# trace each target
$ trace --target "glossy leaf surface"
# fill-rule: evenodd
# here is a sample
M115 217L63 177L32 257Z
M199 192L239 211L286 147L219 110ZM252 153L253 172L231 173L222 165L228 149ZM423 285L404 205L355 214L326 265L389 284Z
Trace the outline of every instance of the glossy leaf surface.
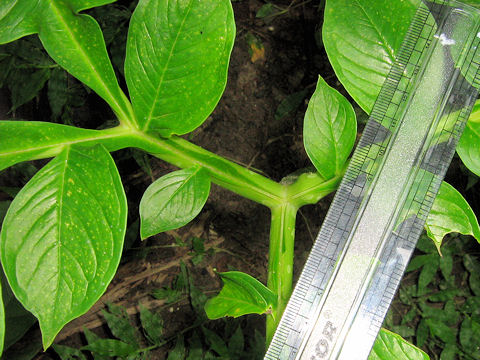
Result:
M7 43L24 36L37 33L49 55L60 65L91 88L107 101L120 118L126 119L129 115L129 103L119 86L107 52L101 29L98 24L92 17L78 13L83 10L113 2L115 0L53 0L49 1L29 0L4 0L0 5L0 43Z
M425 226L428 235L435 243L439 250L444 236L449 233L454 232L471 235L475 237L480 243L480 229L479 224L475 215L469 204L457 190L444 181L441 186L430 213L427 218Z
M339 92L327 85L325 81L320 77L318 81L316 90L309 102L304 122L304 144L307 154L317 170L323 178L328 179L339 174L353 147L356 136L356 119L354 111L351 105Z
M200 0L141 0L132 17L128 35L125 68L125 74L136 117L142 130L154 130L166 135L187 133L199 126L207 117L215 107L225 87L230 53L232 49L235 33L235 27L232 8L229 0L204 1Z
M400 47L409 25L420 2L419 0L405 0L401 1L381 0L376 1L366 0L327 0L326 4L323 31L323 40L326 52L338 78L348 92L366 113L370 113L382 85L395 59L395 53Z
M467 167L467 168L478 176L480 176L480 101L477 101L470 117L468 121L456 150L462 161Z
M88 143L112 138L112 146L107 149L112 150L117 149L123 146L120 141L115 140L111 133L107 131L88 130L70 126L45 122L23 121L0 121L0 163L0 171L19 162L35 159L46 158L51 157L59 152L63 146L80 142Z
M420 349L411 344L405 340L399 335L382 328L378 335L372 350L367 360L396 360L400 359L405 360L430 360L429 356Z
M140 230L142 239L152 236L165 231L178 228L188 223L196 217L203 207L208 197L210 189L210 179L208 173L201 168L194 167L189 169L179 170L166 175L158 179L148 187L144 194L140 203L140 215L141 223Z
M205 306L205 310L209 319L215 319L227 316L238 317L243 315L252 313L261 314L269 313L275 307L277 302L275 294L260 282L248 274L236 271L219 273L224 284L220 293L215 297L208 300Z
M66 147L62 153L39 171L15 197L4 220L1 235L1 260L13 292L23 305L39 319L44 347L48 347L65 324L86 312L102 295L112 278L118 266L122 250L127 214L126 200L119 174L109 153L101 145L92 148Z

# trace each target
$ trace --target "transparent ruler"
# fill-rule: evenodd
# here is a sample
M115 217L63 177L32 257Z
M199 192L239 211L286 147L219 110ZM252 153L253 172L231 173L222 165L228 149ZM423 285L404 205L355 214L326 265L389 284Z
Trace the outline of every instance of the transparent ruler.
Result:
M480 11L456 1L437 1L421 4L403 42L401 49L376 101L369 120L289 302L265 357L266 360L282 359L316 360L327 359L367 359L382 323L423 227L477 96L480 85Z

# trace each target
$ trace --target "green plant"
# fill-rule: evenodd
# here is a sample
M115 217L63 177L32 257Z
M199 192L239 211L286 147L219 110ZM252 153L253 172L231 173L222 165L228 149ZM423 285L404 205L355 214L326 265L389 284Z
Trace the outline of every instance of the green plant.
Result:
M83 333L88 344L78 349L69 346L53 344L53 348L62 360L81 359L86 359L86 354L90 353L95 360L112 359L126 359L130 360L163 358L176 360L181 359L197 360L202 359L229 359L263 359L264 345L264 337L256 330L254 336L245 336L244 327L240 321L232 319L225 319L221 332L207 328L208 321L203 310L206 297L194 284L193 277L185 264L180 263L180 272L170 288L155 293L161 297L175 293L176 300L164 304L169 307L175 304L178 299L187 297L197 319L192 325L177 332L172 336L166 336L167 329L160 314L151 311L142 305L138 305L140 326L134 325L125 308L112 304L107 304L107 309L102 312L111 336L107 338L102 338L86 328ZM166 356L164 346L170 343L174 344Z
M356 120L352 105L320 77L305 116L304 139L305 149L315 168L278 183L197 146L181 137L201 125L216 105L225 87L228 64L235 34L235 25L230 1L141 0L130 20L124 69L130 99L121 90L107 53L103 35L96 21L81 11L113 2L109 0L53 0L45 2L7 0L0 4L0 43L9 43L27 35L36 34L53 61L100 95L110 106L118 119L116 126L100 130L90 130L46 122L0 121L0 171L22 161L55 157L36 173L10 204L2 226L0 250L2 263L9 284L18 300L39 319L45 348L51 345L56 335L66 323L87 311L104 292L119 265L126 228L127 206L121 180L110 152L129 147L140 149L181 168L155 181L146 191L140 204L140 231L142 238L185 225L200 212L208 197L211 181L271 209L270 250L267 287L245 273L232 272L220 274L225 283L222 292L206 304L206 313L212 318L253 313L267 314L267 344L271 338L292 290L294 237L296 213L301 206L314 204L337 188L356 138ZM353 11L346 0L326 3L323 38L327 52L339 79L353 98L369 113L419 1L356 1ZM480 229L471 209L456 190L444 184L448 191L440 194L427 228L439 247L445 232L457 231L480 238ZM458 151L467 166L478 175L480 153L477 148L480 105L472 115ZM382 358L395 356L403 340L383 330L372 355ZM403 346L417 356L424 356L416 348ZM451 221L460 212L466 216Z
M479 327L479 271L480 262L475 254L476 250L468 237L460 236L449 236L442 247L442 257L438 256L437 249L427 237L423 236L419 241L417 248L417 255L413 257L407 269L407 273L399 291L399 295L387 320L387 326L409 340L415 340L415 343L433 354L439 354L439 359L475 359L479 357L478 341ZM397 325L393 325L396 312L401 318Z

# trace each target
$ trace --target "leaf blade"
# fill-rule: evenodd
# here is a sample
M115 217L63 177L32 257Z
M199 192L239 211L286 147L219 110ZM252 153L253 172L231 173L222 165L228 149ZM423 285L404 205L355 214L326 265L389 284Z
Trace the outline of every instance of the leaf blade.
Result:
M353 147L356 136L356 119L354 111L350 103L336 90L328 86L323 79L319 77L316 90L309 102L304 122L304 144L307 154L317 170L323 178L328 179L339 174Z
M45 122L25 121L0 121L0 165L0 171L8 167L24 161L51 157L57 154L65 146L81 142L87 145L100 141L104 142L110 151L116 150L126 145L108 130L90 130L64 125ZM104 141L108 139L112 139L110 143Z
M477 101L471 115L468 120L463 133L457 146L456 150L462 161L468 169L478 176L480 176L480 101Z
M160 131L163 135L184 134L191 131L203 123L216 105L225 87L228 64L235 33L235 25L233 19L233 12L230 1L224 0L204 2L197 0L183 1L141 0L132 17L128 34L125 67L125 75L134 110L142 130L150 130Z
M210 179L207 171L201 168L195 167L172 172L158 179L148 187L141 199L140 206L140 211L141 225L140 230L142 239L155 235L161 232L177 228L186 224L196 217L206 203L210 190Z
M163 324L163 320L158 313L152 313L149 309L142 305L140 305L140 320L147 339L153 344L158 345L162 343Z
M81 348L83 350L88 350L95 354L112 357L114 356L125 357L136 352L136 349L131 345L115 339L99 339L94 342Z
M259 281L247 274L236 271L220 273L224 286L219 294L215 297L208 300L205 306L205 310L209 319L217 319L226 316L238 317L243 315L252 313L261 314L267 313L276 307L276 295Z
M1 256L6 275L14 293L27 310L31 311L39 320L45 349L51 344L55 336L66 323L86 312L102 295L112 278L119 264L126 225L127 208L125 195L119 175L111 156L101 145L91 148L69 147L37 173L15 198L6 215L1 232Z
M376 340L372 350L368 358L370 360L394 360L398 359L413 360L430 360L429 356L421 350L405 340L399 335L382 328Z
M87 15L78 13L79 9L89 8L92 2L84 2L79 0L71 1L72 9L62 0L48 1L49 6L45 5L43 12L48 21L42 21L38 33L40 40L51 57L71 74L90 87L108 103L121 120L131 120L130 105L117 80L110 60L108 56L104 39L99 25L93 18Z
M0 43L7 43L27 35L38 34L43 45L51 57L61 66L100 95L112 108L119 118L127 122L133 120L130 103L120 88L107 52L101 29L96 21L90 16L83 14L79 14L80 11L110 3L115 0L55 0L49 1L9 0L0 4Z
M348 92L366 113L370 112L386 77L395 58L395 54L399 49L420 0L394 1L382 0L373 2L366 0L328 0L326 4L324 24L322 30L322 36L328 57L338 78Z
M444 236L449 233L456 232L467 235L473 235L480 243L480 227L477 219L473 211L470 206L460 193L452 186L444 181L441 185L440 189L425 223L425 227L427 231L427 235L433 240L439 250Z

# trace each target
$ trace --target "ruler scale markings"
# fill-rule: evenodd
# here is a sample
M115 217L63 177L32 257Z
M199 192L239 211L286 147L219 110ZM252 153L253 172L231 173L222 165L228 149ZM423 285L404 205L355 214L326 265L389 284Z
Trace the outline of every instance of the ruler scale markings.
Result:
M267 353L264 359L366 359L386 313L435 197L477 94L476 86L480 83L478 56L478 38L466 40L468 33L478 34L478 11L458 3L438 0L430 7L434 16L424 7L419 9L373 109L368 123L316 241ZM369 239L376 237L385 239L376 244L369 244ZM462 74L455 72L455 65L462 66ZM385 174L397 174L395 182ZM382 214L387 202L389 215ZM394 166L402 162L401 171ZM467 98L456 99L457 93ZM466 68L459 61L465 58ZM420 107L426 101L429 108ZM437 32L437 23L443 32ZM447 14L442 20L442 11ZM429 61L437 64L428 66ZM384 203L381 209L376 205ZM451 94L450 98L441 96Z

